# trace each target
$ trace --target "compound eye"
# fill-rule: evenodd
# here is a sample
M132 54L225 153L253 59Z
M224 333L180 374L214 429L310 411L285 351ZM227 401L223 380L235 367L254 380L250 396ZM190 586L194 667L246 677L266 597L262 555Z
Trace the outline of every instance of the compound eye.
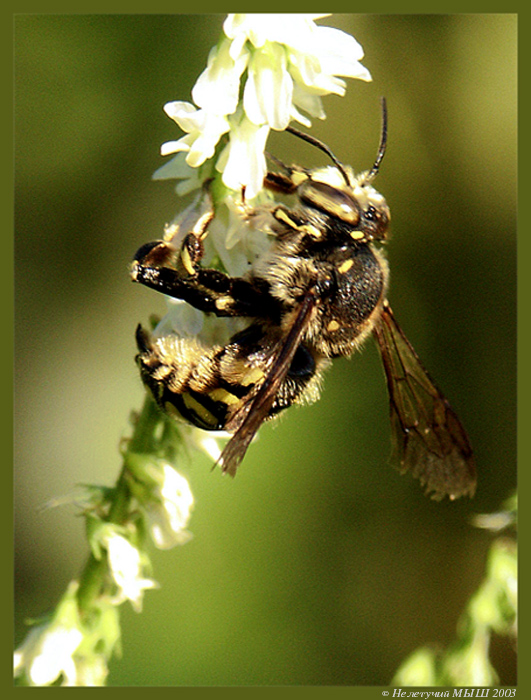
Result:
M387 207L377 207L370 205L364 213L365 227L371 231L371 238L375 240L384 240L389 227L390 215Z
M311 207L319 210L327 215L340 220L348 224L353 226L357 225L360 219L360 213L356 202L352 196L348 193L324 183L316 181L309 180L302 184L299 191L299 195L301 202Z
M372 221L376 220L377 216L377 212L374 206L370 205L368 208L364 213L364 216L366 220Z

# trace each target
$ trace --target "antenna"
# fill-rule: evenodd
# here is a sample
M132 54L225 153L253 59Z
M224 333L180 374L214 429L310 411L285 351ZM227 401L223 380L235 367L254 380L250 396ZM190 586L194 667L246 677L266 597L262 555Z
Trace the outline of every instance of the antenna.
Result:
M381 100L382 114L382 126L380 142L375 162L364 180L367 182L371 182L376 176L385 153L387 142L387 128L388 124L386 99L382 96Z
M316 147L327 155L338 169L344 179L347 186L351 186L347 173L344 167L334 154L329 147L318 139L293 127L288 125L285 130ZM387 144L387 133L388 129L387 106L385 97L381 97L382 117L382 127L380 141L376 158L372 167L365 177L365 182L371 182L376 176L385 153Z
M328 146L316 138L291 126L287 126L285 130L315 146L329 156L333 163L337 167L345 181L346 185L350 187L351 185L350 181L344 167Z

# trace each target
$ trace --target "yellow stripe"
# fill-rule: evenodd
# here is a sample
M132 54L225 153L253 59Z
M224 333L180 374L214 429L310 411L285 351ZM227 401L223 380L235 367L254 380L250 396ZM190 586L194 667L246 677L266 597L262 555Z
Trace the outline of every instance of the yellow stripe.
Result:
M205 424L209 425L216 426L218 422L217 418L201 404L189 394L186 393L182 395L183 401L186 407L191 411L197 414L197 415Z
M236 404L240 402L240 398L226 390L222 388L218 388L211 391L208 395L212 400L217 402L221 402L227 405L232 405Z

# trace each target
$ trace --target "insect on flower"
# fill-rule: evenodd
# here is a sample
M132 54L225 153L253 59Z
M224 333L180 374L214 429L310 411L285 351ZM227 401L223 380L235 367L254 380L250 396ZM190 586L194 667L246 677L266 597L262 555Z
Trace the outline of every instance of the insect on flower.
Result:
M288 126L288 130L325 152L335 165L313 171L297 166L288 167L273 159L283 172L267 172L264 188L295 197L293 208L277 203L270 207L268 230L274 237L271 246L242 277L232 277L218 270L202 268L203 243L214 214L208 189L203 192L202 212L178 249L168 241L154 241L139 248L132 269L133 280L215 316L244 319L244 327L223 344L206 347L197 340L170 335L154 338L139 325L136 336L139 352L137 360L143 380L164 412L206 430L225 430L233 435L218 459L223 471L234 475L249 445L262 423L297 402L317 399L321 374L332 359L351 355L372 333L380 350L388 386L395 459L401 472L410 471L436 499L474 494L476 482L475 462L465 430L443 394L436 388L398 324L387 301L388 265L380 246L386 239L391 215L384 197L371 186L385 153L387 138L387 113L383 102L383 129L377 157L371 169L356 176L350 167L342 165L325 144Z

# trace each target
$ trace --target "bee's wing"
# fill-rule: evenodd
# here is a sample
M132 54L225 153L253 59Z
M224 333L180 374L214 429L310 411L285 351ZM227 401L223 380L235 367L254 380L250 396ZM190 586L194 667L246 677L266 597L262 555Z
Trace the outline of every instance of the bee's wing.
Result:
M436 388L404 334L397 323L387 302L385 301L380 319L374 330L383 361L389 394L394 457L398 463L401 472L410 471L437 501L447 495L453 500L461 496L474 494L476 485L476 470L474 457L466 433L457 416L442 393Z
M271 361L268 372L253 397L244 403L231 418L226 427L229 431L234 433L224 449L218 461L223 471L234 476L237 468L243 458L248 447L259 428L268 415L273 404L280 386L285 378L309 321L316 302L316 296L313 290L309 290L301 302L294 319L283 341L278 344L278 349Z

